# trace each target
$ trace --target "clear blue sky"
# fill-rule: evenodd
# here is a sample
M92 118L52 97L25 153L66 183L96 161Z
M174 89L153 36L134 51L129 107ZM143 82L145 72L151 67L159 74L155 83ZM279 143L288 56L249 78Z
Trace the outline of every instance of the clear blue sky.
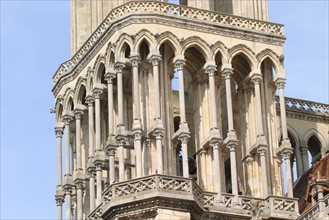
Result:
M51 92L52 86L52 76L60 64L70 58L69 1L8 1L0 0L1 4L1 212L0 219L55 219L57 214L54 196L56 181L56 141L54 133L54 116L48 112L54 105L54 99ZM328 103L328 84L328 1L269 0L269 7L270 21L285 24L285 33L288 38L284 46L285 54L285 72L287 77L286 96Z

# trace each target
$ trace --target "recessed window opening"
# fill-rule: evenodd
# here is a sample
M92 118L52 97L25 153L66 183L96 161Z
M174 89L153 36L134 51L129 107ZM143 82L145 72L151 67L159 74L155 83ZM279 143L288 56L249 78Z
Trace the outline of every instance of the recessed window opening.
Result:
M179 90L179 85L178 74L178 70L176 67L174 70L172 81L172 90L177 91Z

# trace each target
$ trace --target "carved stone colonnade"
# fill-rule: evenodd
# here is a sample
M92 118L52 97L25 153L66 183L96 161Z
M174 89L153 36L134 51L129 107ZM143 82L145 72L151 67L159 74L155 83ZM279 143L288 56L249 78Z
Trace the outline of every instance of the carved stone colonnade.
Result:
M189 177L189 157L195 156L198 164L197 182L206 190L210 190L218 193L218 202L221 202L221 194L225 189L223 169L226 149L229 151L232 192L236 199L239 192L238 176L250 175L244 185L253 185L252 181L260 181L262 194L250 192L245 194L261 196L265 197L274 193L269 186L268 143L265 133L262 105L263 99L261 86L264 76L260 68L265 56L249 68L250 72L244 77L243 82L237 82L242 72L237 63L246 61L249 57L248 48L239 46L230 50L223 50L224 46L220 44L214 51L199 38L189 38L180 43L171 33L156 40L149 32L143 30L133 39L125 33L116 44L110 44L108 54L98 56L93 68L89 68L87 79L82 77L77 82L76 87L57 99L57 119L56 131L58 143L58 202L65 195L68 219L71 214L71 196L73 191L76 198L77 218L83 215L82 198L87 199L82 194L84 188L89 197L90 212L102 202L101 193L105 186L114 182L156 173L161 174L178 175L172 165L180 166L175 161L175 140L179 140L182 150L182 168L184 177ZM248 131L255 135L254 142L245 152L239 152L240 158L244 155L247 168L239 173L236 166L236 150L241 144L235 128L234 95L237 83L243 86L242 94L245 100L244 105L248 104L255 107L254 115L248 114L249 119L256 119L255 124L258 132ZM186 99L186 94L191 97L190 89L193 82L199 94L206 94L208 100L204 103L201 96L195 104L203 109L194 117L187 113L186 105L191 105ZM281 117L284 148L282 155L291 153L287 133L285 113ZM61 169L61 143L63 128L65 128L65 176L63 184ZM179 103L177 107L172 99L175 94L170 85L175 71L178 75L179 87L178 97ZM251 179L254 160L260 163L259 168L262 176L268 178ZM280 92L280 103L284 102L283 89L285 78L277 77L275 82ZM176 106L179 111L180 122L178 131L173 131L173 120ZM149 166L145 153L150 147L156 164ZM83 140L85 161L82 166L81 138ZM195 128L196 124L201 125L206 131L197 133ZM74 143L75 152L70 151L72 135L76 139ZM192 121L194 131L192 140L188 121ZM211 112L208 121L201 119L201 115ZM292 185L290 177L289 196L292 197ZM148 107L142 98L149 95ZM151 89L145 94L145 81ZM196 67L192 65L195 60L201 61ZM213 171L213 179L206 174ZM85 131L81 128L81 122L84 123ZM147 108L155 110L146 113ZM69 132L75 128L75 135ZM285 157L288 165L290 157ZM167 97L171 102L164 102ZM221 168L214 170L211 166ZM209 106L206 110L203 106ZM189 141L193 143L190 147Z

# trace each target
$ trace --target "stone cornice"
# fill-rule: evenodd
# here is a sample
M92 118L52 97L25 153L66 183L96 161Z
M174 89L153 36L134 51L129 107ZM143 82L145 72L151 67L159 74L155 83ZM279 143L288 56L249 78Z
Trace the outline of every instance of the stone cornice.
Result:
M171 26L226 36L242 39L272 44L281 46L285 40L283 33L283 27L282 25L224 14L181 6L160 2L151 2L130 2L121 6L111 11L107 17L86 42L71 59L61 64L53 77L54 85L53 92L56 97L61 87L66 83L74 79L78 74L82 70L101 48L105 45L108 40L116 31L132 24L146 24L154 23L162 25ZM131 12L120 12L130 7ZM141 3L145 10L136 6ZM182 10L179 15L175 10ZM197 15L199 14L205 16L204 19ZM138 14L134 14L134 10L138 10Z

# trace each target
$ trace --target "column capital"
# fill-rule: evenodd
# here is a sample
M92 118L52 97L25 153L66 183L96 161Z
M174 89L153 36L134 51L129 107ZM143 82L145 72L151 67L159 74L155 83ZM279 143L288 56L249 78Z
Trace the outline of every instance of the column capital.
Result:
M65 125L69 125L73 119L73 115L70 111L70 113L64 114L62 117L62 119Z
M233 70L232 65L227 63L228 64L223 64L221 68L221 72L223 76L227 79L228 78L230 78L233 73Z
M252 164L254 160L252 156L251 155L247 155L245 159L245 161L247 164L248 165L252 165Z
M93 92L93 97L96 99L100 99L100 95L103 93L103 90L99 88L95 88L91 91Z
M95 101L94 97L92 95L88 95L85 99L85 100L88 105L88 106L92 106L94 101Z
M113 68L109 68L111 69L107 70L104 76L107 81L108 84L111 84L113 79L116 78L116 74L114 69Z
M84 189L84 185L83 182L80 181L76 183L76 188L79 189Z
M189 140L190 136L189 134L181 134L181 136L180 134L178 138L182 143L183 144L187 144Z
M136 53L131 53L133 54L129 56L131 57L129 57L131 62L132 67L138 67L140 62L140 56L135 52Z
M158 66L161 60L161 55L158 53L152 53L154 54L150 54L150 56L149 60L152 64L154 66Z
M107 154L109 157L113 156L114 157L115 156L116 148L114 147L109 147L107 150Z
M209 75L209 77L211 77L215 76L217 70L217 66L213 64L209 63L207 63L204 65L205 73Z
M285 148L281 151L281 155L284 160L289 159L290 159L293 153L293 149L291 148Z
M76 120L80 120L81 119L81 115L83 115L83 110L81 109L76 108L76 110L75 108L73 112Z
M125 63L123 62L116 62L114 66L116 73L122 73L123 68L125 67Z
M252 73L251 77L251 81L255 84L260 84L260 83L262 79L262 74L260 73L253 72L255 73Z
M268 148L264 146L259 146L257 149L257 153L261 156L265 156L268 150Z
M63 202L64 204L64 199L61 197L56 197L55 199L57 207L58 206L62 206Z
M176 56L173 62L175 66L175 68L177 68L179 70L183 70L184 65L185 67L186 60L185 60L183 55L179 56Z
M153 135L155 136L156 140L161 140L162 139L164 135L164 131L160 130L158 130L154 132Z
M63 134L63 129L64 131L63 127L55 127L54 130L55 130L55 134L57 138L61 138Z

